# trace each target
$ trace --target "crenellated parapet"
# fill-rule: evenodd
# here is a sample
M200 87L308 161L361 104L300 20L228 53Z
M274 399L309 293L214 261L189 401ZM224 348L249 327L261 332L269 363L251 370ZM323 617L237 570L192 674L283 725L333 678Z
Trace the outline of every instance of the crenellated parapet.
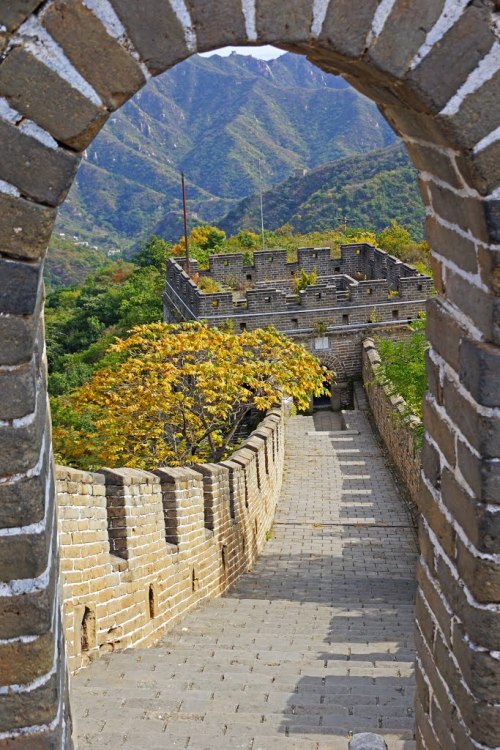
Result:
M282 409L273 409L240 448L223 463L161 468L153 472L127 468L105 469L95 473L57 466L58 518L63 594L63 616L70 670L76 672L90 661L114 650L152 643L162 632L205 598L222 594L237 577L252 565L273 522L274 512L281 485L284 453L283 415Z
M300 338L314 333L319 328L333 335L353 333L363 327L405 325L418 317L432 291L432 279L387 253L366 243L342 245L340 258L332 258L330 248L302 248L298 250L297 261L288 262L286 250L255 251L253 265L248 265L243 254L223 254L210 256L209 271L199 271L196 261L190 263L191 277L185 271L185 258L168 259L164 299L166 321L203 320L214 326L232 323L236 332L264 327L271 324L288 335ZM298 293L293 281L302 271L316 274L315 282ZM220 291L206 294L194 280L206 277L220 285Z

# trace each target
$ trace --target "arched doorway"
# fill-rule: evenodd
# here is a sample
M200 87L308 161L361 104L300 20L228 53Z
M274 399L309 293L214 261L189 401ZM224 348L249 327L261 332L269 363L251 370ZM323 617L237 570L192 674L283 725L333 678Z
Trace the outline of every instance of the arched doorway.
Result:
M404 0L296 0L287 3L270 0L148 0L142 4L126 0L13 0L0 8L0 270L0 378L3 396L0 417L0 525L2 529L0 646L8 686L0 697L5 717L0 734L10 748L29 739L39 746L69 746L64 661L58 616L57 567L49 424L46 405L42 315L43 302L42 263L57 206L63 201L76 172L80 155L112 112L154 76L194 53L228 45L273 43L309 57L320 68L339 73L374 101L404 140L420 175L438 295L429 305L429 336L432 347L428 360L430 392L425 405L426 431L417 616L418 644L418 734L420 747L494 746L498 707L486 675L495 669L500 595L497 556L500 428L498 374L499 245L500 241L498 92L499 84L498 4L492 0L426 0L411 4Z

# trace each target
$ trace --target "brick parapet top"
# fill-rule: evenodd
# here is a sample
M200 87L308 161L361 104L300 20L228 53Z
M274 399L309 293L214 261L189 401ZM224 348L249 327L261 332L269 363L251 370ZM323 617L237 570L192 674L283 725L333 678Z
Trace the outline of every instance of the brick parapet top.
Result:
M154 471L155 476L159 479L161 483L170 483L174 484L181 481L198 480L202 478L200 472L193 467L185 466L180 467L163 467L159 468Z
M151 472L139 469L125 468L108 469L107 467L100 470L104 476L106 485L117 486L126 486L146 484L159 484L159 480L157 476Z
M61 482L68 481L89 484L105 484L105 476L101 473L96 473L59 465L55 465L55 477L56 481Z
M109 487L122 487L136 485L155 485L185 481L201 480L205 476L217 477L228 472L228 467L233 468L240 465L233 462L238 456L244 463L248 463L248 450L261 449L265 442L281 423L282 419L282 407L273 407L241 446L224 461L219 463L207 463L176 467L159 467L152 471L125 467L115 468L103 467L96 473L59 465L56 466L55 478L59 482L69 481L93 485L97 484Z
M288 262L285 250L256 251L253 266L244 266L241 254L219 254L210 257L210 270L200 272L204 275L229 284L229 278L235 278L242 283L250 282L254 287L244 292L236 302L231 291L204 293L184 271L185 258L170 258L167 262L167 283L165 291L165 301L182 305L190 318L205 319L275 313L280 310L284 312L310 313L312 307L318 306L321 311L346 307L350 309L370 303L379 305L385 302L389 305L412 302L428 297L432 287L432 279L394 256L365 243L341 245L341 258L332 258L330 248L299 248L297 261ZM297 296L289 293L290 278L302 269L319 273L317 281ZM387 288L387 300L383 295L382 287ZM391 297L394 292L398 293L397 298Z

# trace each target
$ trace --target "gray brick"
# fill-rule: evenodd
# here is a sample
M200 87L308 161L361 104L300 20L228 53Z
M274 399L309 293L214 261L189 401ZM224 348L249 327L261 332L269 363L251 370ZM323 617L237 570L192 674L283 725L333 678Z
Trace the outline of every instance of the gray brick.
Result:
M293 4L285 5L277 4L271 0L256 0L256 23L258 36L266 39L267 42L274 40L281 41L285 40L289 43L308 40L310 36L310 32L312 21L312 4L306 0L297 0Z
M108 34L101 23L81 1L59 0L48 8L42 17L42 22L52 36L64 50L68 57L85 79L89 81L103 100L106 107L115 110L144 85L145 79L140 67L127 50Z
M0 193L0 234L2 238L0 248L0 254L28 260L37 260L45 255L55 217L55 210L44 206L39 206L30 201L6 195Z
M419 93L424 96L434 111L440 112L491 48L495 40L494 32L489 22L490 9L484 3L471 3L459 19L421 62L407 77L408 81L415 84ZM436 76L436 71L440 71L440 75Z
M323 42L327 42L341 53L350 57L360 57L365 50L366 39L371 28L373 18L378 4L376 0L366 0L356 3L356 12L353 13L353 0L341 0L329 5L319 39Z
M0 138L3 145L2 159L0 163L0 179L10 183L17 187L22 194L40 203L55 206L63 201L73 181L79 162L79 156L61 149L50 149L35 139L26 135L14 125L0 121Z
M139 5L125 0L110 0L125 27L130 38L150 71L155 75L159 74L190 55L185 42L183 29L177 17L170 6L162 0L147 0Z
M19 315L33 315L37 304L42 273L42 265L11 260L0 260L0 314Z
M29 52L20 47L14 47L8 54L0 67L0 95L5 97L11 106L23 115L31 119L49 133L59 142L79 151L83 150L91 141L106 121L108 114L104 107L96 105Z

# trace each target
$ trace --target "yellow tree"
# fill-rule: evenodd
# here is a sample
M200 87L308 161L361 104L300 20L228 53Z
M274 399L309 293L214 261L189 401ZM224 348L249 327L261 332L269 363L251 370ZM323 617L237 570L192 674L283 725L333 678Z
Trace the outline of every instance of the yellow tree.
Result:
M174 325L155 323L134 328L126 340L117 341L110 349L110 365L96 372L91 381L59 403L55 410L54 441L59 460L86 468L125 465L138 468L222 460L234 447L233 440L239 426L252 409L264 412L286 395L292 396L298 409L307 408L311 394L322 395L325 381L331 380L331 374L305 349L271 328L236 334L197 323Z

